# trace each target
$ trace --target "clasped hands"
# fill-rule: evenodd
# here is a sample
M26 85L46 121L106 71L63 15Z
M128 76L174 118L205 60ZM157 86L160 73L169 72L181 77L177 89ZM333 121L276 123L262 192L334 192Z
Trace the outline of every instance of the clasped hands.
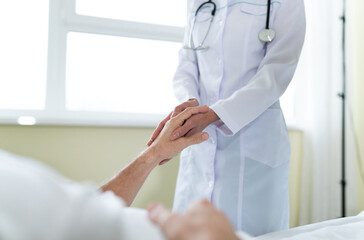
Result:
M235 234L234 229L225 214L215 209L209 201L205 200L201 200L191 205L183 214L172 213L162 205L158 204L151 205L148 209L148 213L150 220L160 228L164 236L169 240L217 240L224 239L235 240L239 239ZM208 125L215 121L220 120L214 111L207 106L199 106L197 99L191 99L177 106L157 127L147 145L153 147L158 154L157 159L165 159L162 161L158 161L160 165L169 160L187 146L203 142L209 137L207 133L202 132Z
M192 136L197 133L202 132L207 126L216 121L220 119L213 110L206 106L206 111L202 111L196 114L191 115L182 125L173 131L170 137L170 140L176 140L181 137L188 137ZM187 109L199 106L199 102L195 99L191 99L187 101L175 107L175 108L165 119L161 121L156 129L152 135L147 145L150 146L157 138L164 128L167 122L171 119L177 116ZM170 160L171 159L165 159L159 164L161 165Z

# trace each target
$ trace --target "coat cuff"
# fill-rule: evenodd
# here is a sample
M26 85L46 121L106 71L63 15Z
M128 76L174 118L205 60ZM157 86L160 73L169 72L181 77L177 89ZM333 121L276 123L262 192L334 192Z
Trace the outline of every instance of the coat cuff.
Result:
M209 107L219 116L220 120L213 123L211 124L214 126L224 135L227 136L232 136L236 134L240 129L240 127L229 115L221 104L217 103Z

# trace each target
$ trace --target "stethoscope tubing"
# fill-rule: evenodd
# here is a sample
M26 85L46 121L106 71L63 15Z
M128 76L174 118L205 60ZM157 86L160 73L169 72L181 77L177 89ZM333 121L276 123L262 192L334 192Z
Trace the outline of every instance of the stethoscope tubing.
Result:
M269 30L270 18L271 1L272 0L268 0L267 6L267 10L266 23L266 29Z
M198 13L202 8L204 5L208 4L212 4L213 6L213 10L211 11L211 15L214 16L215 16L217 6L216 8L216 6L215 2L211 1L213 0L208 0L208 1L201 4L198 8L195 13L195 17L196 17Z
M183 47L186 49L195 50L205 50L209 48L210 47L204 47L203 45L210 31L211 25L213 20L215 16L216 10L217 9L216 4L211 0L207 0L209 1L204 2L199 6L195 12L191 30L190 32L189 41L189 46L187 46ZM204 6L209 4L212 4L213 7L211 13L211 18L208 29L203 39L196 48L195 46L194 48L193 39L193 31L195 27L196 19L197 15ZM272 42L275 36L275 31L271 29L269 25L270 23L271 0L267 0L267 10L266 21L266 25L264 30L260 32L259 37L260 40L264 42Z

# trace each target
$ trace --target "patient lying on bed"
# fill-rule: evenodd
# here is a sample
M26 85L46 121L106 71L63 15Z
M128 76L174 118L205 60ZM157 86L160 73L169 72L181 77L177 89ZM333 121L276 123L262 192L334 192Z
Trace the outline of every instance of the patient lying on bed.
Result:
M170 141L170 134L192 115L209 110L206 106L188 109L168 122L155 142L127 166L116 176L99 189L91 184L79 184L66 179L53 170L35 161L15 156L0 150L0 239L33 239L40 240L65 239L69 240L92 239L192 239L239 239L225 215L218 211L208 201L201 201L193 204L184 215L173 214L167 209L161 205L154 205L149 208L149 222L146 211L123 207L130 205L150 172L163 160L172 158L187 146L205 141L208 137L207 133L198 133L193 136Z
M170 213L170 211L161 205L151 205L147 213L145 210L125 207L130 205L141 186L150 172L163 160L171 158L187 146L200 143L209 137L204 133L199 133L188 138L183 138L173 141L169 140L169 135L189 117L200 112L206 111L207 106L188 109L168 122L159 136L153 144L127 166L115 177L99 189L91 184L73 182L61 176L52 169L35 161L23 158L0 151L0 240L22 240L26 239L43 240L75 240L112 239L135 240L143 239L154 240L166 239L177 240L186 239L190 240L239 239L251 239L243 233L235 233L232 226L223 213L219 212L207 201L203 200L193 204L183 215ZM268 234L253 239L255 240L282 240L332 239L343 240L364 239L364 214L360 216L340 219L304 226L286 231Z

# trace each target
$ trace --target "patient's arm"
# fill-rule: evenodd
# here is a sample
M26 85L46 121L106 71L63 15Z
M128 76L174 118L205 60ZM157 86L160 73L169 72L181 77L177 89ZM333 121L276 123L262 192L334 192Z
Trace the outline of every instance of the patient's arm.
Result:
M134 160L117 174L116 176L107 183L101 187L101 191L112 191L123 199L126 205L130 206L136 195L147 177L154 168L163 160L172 158L185 148L191 145L200 143L208 139L208 133L197 133L192 136L180 138L173 141L169 139L173 131L183 125L185 120L196 114L207 112L209 107L205 106L199 106L201 107L188 108L179 115L170 119L165 125L162 131L152 144Z
M207 200L203 200L191 205L184 214L174 214L161 205L155 205L149 208L149 217L154 223L158 225L167 239L172 240L218 240L222 239L227 240L236 240L240 239L235 234L233 227L225 215L221 212L216 210Z

